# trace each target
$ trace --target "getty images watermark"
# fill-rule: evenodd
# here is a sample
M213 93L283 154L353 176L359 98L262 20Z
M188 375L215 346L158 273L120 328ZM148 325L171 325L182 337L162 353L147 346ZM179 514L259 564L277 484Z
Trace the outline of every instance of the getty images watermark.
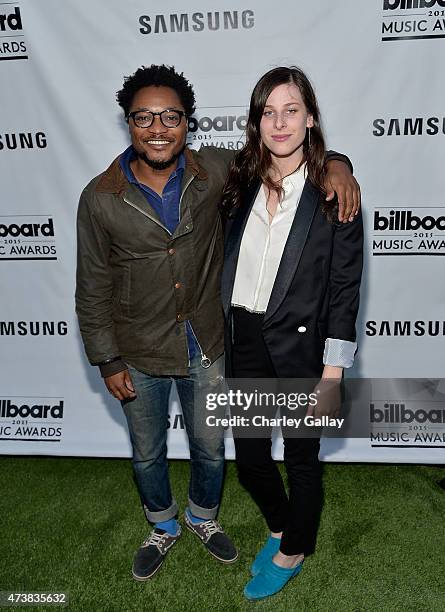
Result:
M196 437L213 437L220 427L234 437L247 437L254 438L269 437L272 429L279 429L285 437L300 437L367 438L372 446L423 446L445 448L445 379L346 379L342 381L319 379L227 379L219 384L204 390L196 395L195 432Z
M303 389L294 387L294 389L289 388L289 381L261 380L260 385L258 380L252 381L244 379L240 381L229 381L226 388L216 393L207 393L205 400L205 426L209 428L232 428L232 432L235 437L256 437L267 436L271 428L278 427L285 431L300 431L300 435L310 437L310 430L320 430L320 428L332 428L338 431L344 426L345 418L340 416L340 386L338 381L315 381L311 385L305 379ZM309 386L312 390L303 390ZM327 396L331 399L326 403Z
M302 426L307 427L334 427L341 430L345 419L332 417L327 414L315 416L310 409L317 409L321 392L320 388L309 394L302 392L262 392L257 389L251 392L230 389L226 392L214 393L208 393L206 397L206 409L211 412L220 409L231 409L232 416L219 416L212 414L206 416L206 423L208 427L243 427L248 428L281 427L298 429ZM309 410L304 417L290 416L286 413L276 417L277 410L283 409L287 412L296 411L303 408ZM245 413L250 411L254 414L233 414L241 410ZM259 413L263 408L267 409L266 413Z

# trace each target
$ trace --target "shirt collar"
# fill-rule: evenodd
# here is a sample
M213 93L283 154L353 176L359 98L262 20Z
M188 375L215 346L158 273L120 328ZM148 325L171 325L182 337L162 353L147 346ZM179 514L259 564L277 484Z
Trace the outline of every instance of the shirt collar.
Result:
M306 179L307 173L307 165L305 161L300 167L291 174L285 177L282 184L286 194L293 191L297 189L301 190L303 186Z
M137 156L135 150L131 144L120 156L119 161L120 166L126 177L129 182L137 185L139 184L131 168L130 164ZM185 156L182 152L178 159L177 167L175 169L170 175L168 180L177 176L182 180L182 175L185 169Z

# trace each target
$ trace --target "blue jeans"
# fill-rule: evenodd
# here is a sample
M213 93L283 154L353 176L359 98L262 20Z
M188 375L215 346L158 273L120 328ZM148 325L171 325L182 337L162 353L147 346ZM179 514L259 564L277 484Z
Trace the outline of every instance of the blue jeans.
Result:
M220 500L223 479L224 457L224 432L222 428L213 428L202 436L197 437L197 426L206 415L205 394L218 392L223 384L224 368L224 356L219 357L208 369L201 366L201 357L197 356L191 360L188 376L150 376L129 366L129 370L137 396L133 401L121 402L127 419L133 451L132 464L138 489L147 519L154 523L169 520L177 514L178 507L172 495L168 473L167 454L167 436L169 399L172 383L175 383L181 404L184 422L189 441L191 467L189 489L189 507L194 515L207 520L215 518Z

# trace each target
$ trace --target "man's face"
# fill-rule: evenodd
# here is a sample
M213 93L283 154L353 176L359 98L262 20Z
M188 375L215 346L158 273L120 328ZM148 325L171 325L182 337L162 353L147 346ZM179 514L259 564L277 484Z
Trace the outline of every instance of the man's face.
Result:
M187 120L184 115L177 127L165 127L162 123L159 115L156 115L150 127L142 128L136 126L132 118L129 119L129 128L132 144L138 155L149 166L156 169L165 169L175 164L176 160L184 149L186 143L187 127ZM185 111L177 94L173 89L163 86L149 86L141 89L135 94L131 105L130 112L141 110L146 110L154 112L160 112L166 110L174 110Z

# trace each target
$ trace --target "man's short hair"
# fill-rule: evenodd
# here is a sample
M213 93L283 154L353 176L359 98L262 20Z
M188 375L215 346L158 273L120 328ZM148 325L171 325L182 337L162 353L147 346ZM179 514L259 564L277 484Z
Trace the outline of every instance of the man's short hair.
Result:
M182 73L177 73L173 66L159 65L153 64L149 67L142 66L133 74L124 78L124 83L122 89L117 92L116 97L117 102L123 110L126 117L129 113L134 96L141 88L152 86L162 86L171 88L176 92L183 106L187 116L191 116L195 110L195 97L193 88L189 82Z

